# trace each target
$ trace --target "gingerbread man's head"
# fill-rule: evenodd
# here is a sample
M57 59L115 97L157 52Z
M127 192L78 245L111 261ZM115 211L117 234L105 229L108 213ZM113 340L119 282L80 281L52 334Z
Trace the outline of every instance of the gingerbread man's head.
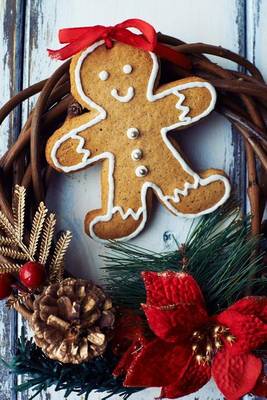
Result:
M139 101L146 96L147 84L153 68L153 62L150 53L115 41L111 49L107 49L103 41L99 41L83 52L73 58L71 66L71 79L72 92L74 96L84 107L88 108L88 98L107 109L115 105Z

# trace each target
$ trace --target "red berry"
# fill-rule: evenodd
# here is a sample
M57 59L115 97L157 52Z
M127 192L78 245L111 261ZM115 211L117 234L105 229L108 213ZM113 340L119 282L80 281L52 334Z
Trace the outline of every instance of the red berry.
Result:
M8 274L0 274L0 300L7 298L10 295L12 291L12 287L13 279L12 275L7 273Z
M46 277L45 269L43 265L37 262L31 262L31 261L26 263L20 268L19 275L20 280L23 285L30 289L36 289L41 286L44 282Z

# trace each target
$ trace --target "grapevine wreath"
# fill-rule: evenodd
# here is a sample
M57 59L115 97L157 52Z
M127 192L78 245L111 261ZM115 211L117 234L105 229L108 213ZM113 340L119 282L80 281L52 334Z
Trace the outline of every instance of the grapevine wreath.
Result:
M227 118L244 140L247 158L248 192L251 208L251 217L244 217L233 198L213 212L202 217L192 228L184 244L177 243L177 250L159 254L136 246L128 242L110 241L105 244L109 252L103 257L105 276L101 286L64 272L64 257L71 239L71 233L67 231L55 238L56 218L53 213L49 213L44 201L52 170L45 160L44 148L49 139L66 121L71 124L74 117L82 117L85 111L83 104L78 103L70 92L70 60L65 61L49 79L40 82L20 92L0 109L0 123L26 100L40 92L38 99L16 141L1 159L0 192L0 298L6 300L7 306L16 310L29 322L33 338L27 338L23 330L16 351L10 363L3 362L13 373L24 376L24 382L17 386L18 391L33 389L32 398L52 385L58 390L64 390L66 397L73 392L88 395L94 390L110 395L117 394L125 398L144 387L161 386L161 397L174 398L196 392L213 377L219 389L228 400L236 400L249 393L267 397L267 378L263 370L267 354L266 239L266 224L262 222L266 193L267 148L266 117L267 87L259 70L246 59L224 48L201 43L186 44L180 40L158 33L145 21L129 20L112 27L73 28L61 31L60 40L69 44L57 51L50 51L51 56L65 60L103 39L103 51L107 51L118 43L135 48L140 52L154 52L161 60L161 84L195 75L217 89L216 111ZM208 54L237 63L237 70L225 69L209 59ZM127 28L137 27L141 33L137 35ZM100 79L107 80L107 73L101 73ZM123 71L128 75L130 65ZM140 177L148 171L142 169Z

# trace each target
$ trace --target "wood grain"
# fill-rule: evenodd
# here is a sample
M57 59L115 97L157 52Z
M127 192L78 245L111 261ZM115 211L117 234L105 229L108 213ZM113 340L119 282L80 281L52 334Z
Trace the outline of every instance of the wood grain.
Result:
M1 102L7 99L20 88L22 78L24 88L50 75L59 64L46 56L46 48L58 48L57 31L62 27L102 24L111 25L127 18L138 17L149 21L161 32L175 36L190 42L207 42L223 46L248 56L262 67L266 64L265 38L267 33L267 0L226 0L222 1L206 0L179 0L145 0L78 0L74 1L58 0L0 0L0 52L4 52L0 59L0 65L5 77L0 81ZM95 166L89 170L73 175L66 176L54 174L48 198L49 205L58 213L58 229L71 229L74 237L68 259L68 268L83 277L96 279L100 277L99 268L102 262L98 255L106 251L103 247L85 236L83 232L83 219L87 210L97 208L100 202L100 166ZM239 136L224 119L214 114L200 125L182 133L179 139L186 154L198 170L213 167L225 169L228 173L235 189L246 210L246 182L244 149ZM173 236L180 242L183 241L191 223L185 219L174 217L161 207L157 206L149 228L133 242L155 250L165 250L174 247ZM4 151L16 136L21 120L25 120L33 103L33 99L24 105L22 112L18 111L1 129L0 151ZM7 355L14 339L14 330L16 323L13 316L0 309L0 334L7 341L1 345L1 353ZM212 382L195 395L186 396L187 400L199 399L212 400L222 399ZM0 369L1 382L6 382L0 393L0 400L11 399L12 379L7 377L6 371ZM130 397L134 400L152 400L158 391L150 389ZM63 399L63 394L56 394L52 390L36 399ZM28 400L28 395L19 395L18 399ZM101 399L101 395L92 395L90 399ZM13 391L12 400L17 399ZM70 395L70 400L78 397ZM234 66L229 62L229 68Z
M267 79L267 68L266 57L265 40L267 33L267 0L252 0L246 2L246 21L247 27L246 31L247 37L247 42L246 55L248 59L256 64L261 71L265 80ZM265 196L267 196L267 179L266 174L261 170L262 189L265 193ZM256 396L255 400L260 400L260 398ZM267 214L265 210L265 219L267 216Z
M0 0L0 68L2 76L0 82L0 91L1 95L0 102L0 106L21 89L22 79L22 71L21 67L24 41L23 36L24 28L23 24L24 20L24 3L13 0ZM10 360L11 355L11 351L14 347L17 334L17 318L15 313L7 310L3 301L0 304L0 354L6 361ZM0 153L3 154L11 143L15 140L20 129L20 110L16 110L13 114L1 127L0 132L1 136L0 145ZM9 374L7 370L1 367L0 372L0 400L16 400L16 395L14 389L15 379Z

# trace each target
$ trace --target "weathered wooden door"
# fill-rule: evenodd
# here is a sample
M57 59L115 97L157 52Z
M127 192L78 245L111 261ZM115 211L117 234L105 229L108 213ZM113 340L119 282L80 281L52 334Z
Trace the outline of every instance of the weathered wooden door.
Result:
M254 62L267 74L265 35L267 35L267 0L115 0L0 0L0 106L20 89L47 77L58 66L58 62L52 61L47 57L46 48L58 48L57 30L62 27L102 24L111 25L128 18L138 17L147 20L161 32L178 37L187 42L207 42L225 47L245 55ZM48 199L50 207L55 209L59 216L59 228L73 230L74 238L68 260L68 268L81 276L97 279L101 262L99 255L105 251L104 247L89 239L83 232L83 217L87 211L98 206L100 202L100 167L96 166L87 171L67 176L55 175L51 184ZM212 167L221 168L227 171L244 204L246 200L246 179L244 166L245 158L240 139L225 120L215 114L197 127L181 133L180 140L183 148L198 169ZM182 241L189 226L189 221L173 216L158 205L148 229L133 242L148 248L162 250L172 246L172 233L178 241ZM9 359L18 331L20 323L15 315L1 306L0 315L0 350L2 358ZM32 105L31 101L25 104L22 110L17 110L12 117L0 128L0 150L2 154L14 140ZM17 395L14 389L15 380L1 366L0 373L0 400L28 399L28 395ZM189 396L185 399L209 399L213 400L222 398L213 385L209 384L196 395ZM131 398L138 400L153 399L158 392L152 389L135 395ZM38 399L63 399L63 394L52 393L38 397ZM92 395L91 399L101 399L100 395Z

